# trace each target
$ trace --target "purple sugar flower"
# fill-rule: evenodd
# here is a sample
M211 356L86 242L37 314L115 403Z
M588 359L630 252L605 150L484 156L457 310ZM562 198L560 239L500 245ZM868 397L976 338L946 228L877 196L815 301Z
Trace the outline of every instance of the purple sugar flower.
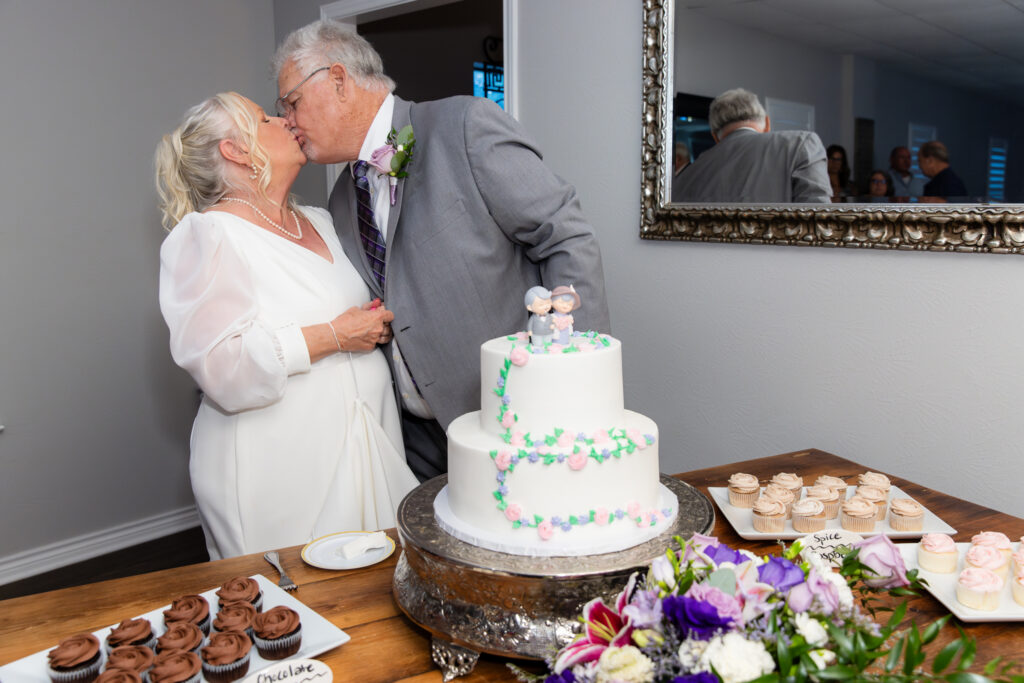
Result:
M551 520L552 525L556 526L560 526L562 523L562 519L558 516L552 516L550 522Z
M506 406L510 404L511 400L510 396L504 395L501 400L502 404Z
M571 531L572 526L570 522L568 521L564 521L561 525L561 529L566 532Z
M586 441L587 437L585 433L581 432L579 432L576 436L576 440L579 441Z
M534 463L538 462L539 458L539 454L535 451L531 451L528 457L530 463Z
M497 382L497 386L502 389L505 385L505 381L504 378L499 378Z
M503 496L508 494L508 490L507 486L503 485L500 485L498 489L499 493Z
M557 462L562 464L565 460L566 456L563 454L559 454L557 457Z
M504 482L506 477L506 472L504 471L499 471L497 475L497 481L500 482Z
M589 512L578 515L579 524L582 525L586 524L590 522L590 517Z
M766 563L758 567L758 576L760 581L772 586L781 593L785 593L795 586L804 582L804 573L797 565L784 558L772 555Z
M625 512L621 509L617 509L614 514L617 519L621 519L625 516Z
M709 640L718 632L728 628L732 622L732 618L723 618L713 604L700 600L683 596L670 595L662 601L662 608L666 617L678 628L683 638L691 638L704 641Z
M604 459L607 460L611 457L610 451L607 449L602 449L601 454Z

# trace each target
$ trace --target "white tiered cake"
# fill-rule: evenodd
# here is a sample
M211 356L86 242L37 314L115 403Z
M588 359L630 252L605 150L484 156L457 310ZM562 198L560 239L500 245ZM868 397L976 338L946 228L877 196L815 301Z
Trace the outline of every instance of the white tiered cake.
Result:
M507 553L540 556L599 554L621 550L654 538L670 528L678 511L676 497L659 482L658 433L656 424L647 417L624 409L620 342L610 336L576 332L566 344L531 345L525 333L490 340L481 346L481 410L460 416L448 428L448 484L435 499L435 515L442 529L471 544Z

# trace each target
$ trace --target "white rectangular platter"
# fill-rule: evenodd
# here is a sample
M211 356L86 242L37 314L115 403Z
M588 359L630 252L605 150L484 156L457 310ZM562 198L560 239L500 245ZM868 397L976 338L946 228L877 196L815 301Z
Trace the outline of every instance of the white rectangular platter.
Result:
M282 604L296 611L299 615L302 628L301 648L292 658L310 658L350 641L350 636L262 575L253 575L263 592L263 611ZM5 683L49 683L47 672L47 652L58 644L55 640L52 647L0 667L0 679ZM164 606L141 615L125 615L123 619L144 617L150 621L155 632L159 635L164 632L163 612L169 605ZM247 677L275 663L260 657L254 645ZM217 604L216 587L200 594L210 603L211 618L216 615ZM92 632L100 640L102 651L104 640L112 628L108 627ZM68 632L63 637L74 635Z
M956 584L959 573L965 566L964 558L966 550L970 547L969 543L956 543L959 556L957 571L945 574L920 569L917 562L917 543L901 543L897 545L903 556L907 569L919 569L920 576L928 581L928 591L954 615L963 622L987 622L1024 621L1024 607L1013 600L1011 587L1008 580L1000 597L1000 605L995 611L977 610L961 604L956 597ZM1008 577L1012 581L1012 568Z
M753 528L750 509L734 507L729 501L728 489L724 487L709 487L709 493L728 521L742 538L750 540L791 540L801 538L807 534L793 530L792 521L787 519L783 532L767 533L757 531ZM888 518L876 522L874 531L864 535L882 534L897 539L918 538L926 533L936 533L955 534L957 531L925 507L922 530L916 531L896 531L889 525ZM890 490L890 498L910 497L894 485ZM839 518L826 521L825 529L841 529ZM851 496L856 487L850 486L847 490L847 497Z

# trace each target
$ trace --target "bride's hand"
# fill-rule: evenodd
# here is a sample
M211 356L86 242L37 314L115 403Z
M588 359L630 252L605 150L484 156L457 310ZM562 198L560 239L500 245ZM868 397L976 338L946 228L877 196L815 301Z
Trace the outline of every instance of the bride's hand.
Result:
M374 349L385 333L389 341L391 334L389 323L394 319L394 314L379 304L377 308L369 309L357 307L350 308L331 322L343 351L369 351Z

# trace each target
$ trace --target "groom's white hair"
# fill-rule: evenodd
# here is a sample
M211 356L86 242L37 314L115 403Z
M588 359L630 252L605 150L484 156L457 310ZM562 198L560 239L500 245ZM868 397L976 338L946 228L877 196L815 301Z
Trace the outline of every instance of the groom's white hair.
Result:
M396 83L383 72L382 60L374 48L349 25L328 19L314 22L298 29L289 34L273 56L272 66L276 77L287 62L293 61L300 70L305 73L317 68L335 63L341 63L360 87L371 90L384 89L393 93Z

